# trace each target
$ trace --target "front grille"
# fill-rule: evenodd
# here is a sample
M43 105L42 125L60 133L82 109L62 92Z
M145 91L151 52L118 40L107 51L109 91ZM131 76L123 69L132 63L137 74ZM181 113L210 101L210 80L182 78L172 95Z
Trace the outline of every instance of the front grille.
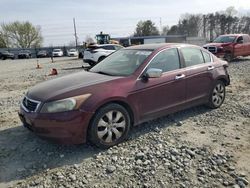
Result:
M26 110L28 110L30 112L35 112L39 104L39 102L37 101L32 100L26 97L25 96L22 102L22 103Z
M208 46L210 47L203 47L212 53L217 53L217 47L213 46Z

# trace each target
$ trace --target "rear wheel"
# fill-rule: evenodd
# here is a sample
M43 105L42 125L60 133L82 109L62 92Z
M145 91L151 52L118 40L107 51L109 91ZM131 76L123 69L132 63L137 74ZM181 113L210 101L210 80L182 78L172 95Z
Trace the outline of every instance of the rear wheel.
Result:
M98 60L98 63L102 61L102 60L106 58L105 56L101 56Z
M226 90L225 89L225 85L222 81L218 80L215 84L210 94L208 106L211 108L216 109L214 108L219 108L223 103L225 98L225 94Z
M126 109L122 106L118 104L113 103L103 107L97 111L90 125L88 133L89 135L90 141L97 146L103 148L108 148L117 144L121 142L127 137L130 127L130 117Z

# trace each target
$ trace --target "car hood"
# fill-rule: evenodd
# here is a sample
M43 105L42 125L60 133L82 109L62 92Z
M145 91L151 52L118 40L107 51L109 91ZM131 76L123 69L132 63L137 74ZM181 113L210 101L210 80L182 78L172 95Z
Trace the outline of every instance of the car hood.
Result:
M232 43L209 43L203 46L204 47L211 47L209 46L221 47L230 45Z
M84 94L88 92L87 87L102 83L121 78L122 77L118 77L110 76L94 73L83 71L80 72L71 74L69 74L69 75L50 80L40 83L33 87L28 91L27 96L31 99L41 101L43 102L52 100L65 98L78 95Z

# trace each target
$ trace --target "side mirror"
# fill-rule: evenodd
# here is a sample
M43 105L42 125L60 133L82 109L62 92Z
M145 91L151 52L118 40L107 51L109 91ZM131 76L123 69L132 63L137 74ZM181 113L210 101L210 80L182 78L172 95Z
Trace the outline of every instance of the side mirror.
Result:
M162 76L162 70L160 69L155 68L151 68L147 70L143 76L143 80L147 81L149 77L150 78L158 78Z

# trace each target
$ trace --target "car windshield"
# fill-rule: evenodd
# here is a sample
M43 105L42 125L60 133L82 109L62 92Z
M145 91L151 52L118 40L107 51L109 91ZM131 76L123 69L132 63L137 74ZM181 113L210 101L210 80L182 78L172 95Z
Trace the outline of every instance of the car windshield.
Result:
M55 49L54 52L60 52L62 50L58 49Z
M218 37L212 42L217 43L232 43L235 39L237 37L233 36L220 36Z
M70 52L76 52L76 49L70 49Z
M94 72L102 74L110 75L115 76L128 76L135 72L135 71L145 60L152 52L151 50L136 50L125 49L117 51L116 52L109 56L91 69L90 68L90 72Z

